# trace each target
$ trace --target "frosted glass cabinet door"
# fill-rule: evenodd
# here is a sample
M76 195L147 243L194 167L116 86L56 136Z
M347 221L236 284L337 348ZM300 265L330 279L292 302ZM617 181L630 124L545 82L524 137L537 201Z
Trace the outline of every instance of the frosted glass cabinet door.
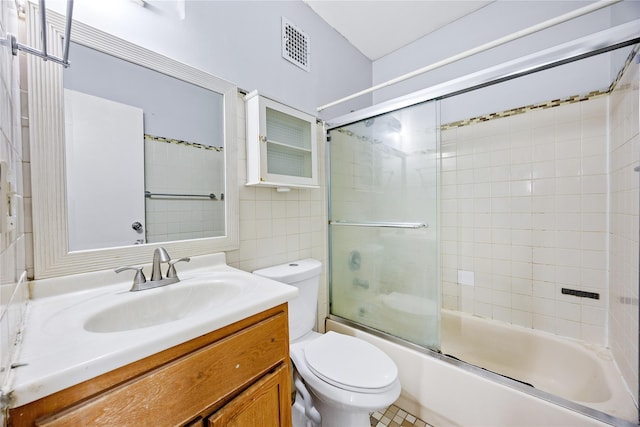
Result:
M317 169L316 118L312 116L259 95L255 90L245 97L247 112L247 185L259 185L275 187L289 187L318 188Z

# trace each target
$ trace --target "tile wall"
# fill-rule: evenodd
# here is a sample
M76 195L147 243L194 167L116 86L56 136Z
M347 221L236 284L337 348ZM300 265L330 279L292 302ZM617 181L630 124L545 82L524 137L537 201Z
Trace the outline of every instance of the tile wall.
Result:
M446 129L441 133L442 167L441 207L443 307L601 344L606 344L607 276L607 96L595 95L581 101L572 99L544 108L533 108L513 116ZM561 291L562 287L600 294L599 300L564 295Z
M153 193L206 195L214 194L216 199L201 197L190 197L145 198L146 242L150 243L221 236L225 233L224 214L224 153L222 148L206 146L145 135L145 190Z
M21 91L20 82L25 80L20 78L18 62L20 57L13 55L6 45L0 43L0 160L7 165L14 195L13 202L16 224L12 230L0 233L0 384L5 384L9 375L13 347L24 315L28 293L26 279L25 250L28 230L25 229L24 198L28 196L29 188L23 184L23 168L29 168L23 162L28 162L28 150L22 150L21 116L27 116L21 109ZM15 1L1 1L0 6L0 39L6 38L7 33L18 34L18 22ZM5 216L0 214L0 221L5 220ZM4 422L0 412L0 425Z
M636 59L631 65L610 96L610 111L609 115L610 131L610 235L609 250L610 268L609 297L610 301L609 324L609 344L624 377L637 402L638 378L638 323L639 274L638 257L639 219L638 215L640 174L633 169L640 164L639 108L640 94L638 87L640 80L638 63Z
M260 188L243 185L246 181L246 117L243 97L239 95L237 124L238 146L239 222L240 244L239 250L227 252L227 260L228 264L246 271L253 271L257 269L310 257L321 261L323 265L321 284L325 282L327 261L326 248L327 207L325 177L325 138L323 126L317 126L319 189L293 189L289 192L280 193L274 188ZM318 318L323 319L328 312L328 291L324 285L319 298ZM319 321L318 326L323 328L323 322Z

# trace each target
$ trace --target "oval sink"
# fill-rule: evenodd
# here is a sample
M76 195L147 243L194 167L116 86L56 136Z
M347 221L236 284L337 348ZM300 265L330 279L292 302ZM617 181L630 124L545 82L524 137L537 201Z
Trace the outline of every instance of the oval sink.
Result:
M88 318L83 325L85 330L98 333L119 332L154 326L183 319L203 311L225 303L240 293L244 287L241 282L221 281L219 282L206 282L192 284L181 282L166 286L137 292L130 292L119 294L118 297L124 300L100 311Z

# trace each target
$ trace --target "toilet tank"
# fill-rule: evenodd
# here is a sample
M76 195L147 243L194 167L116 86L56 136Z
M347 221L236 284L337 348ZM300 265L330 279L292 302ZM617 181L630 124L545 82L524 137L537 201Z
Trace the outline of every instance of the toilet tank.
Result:
M316 322L319 285L320 276L322 265L320 261L309 258L266 268L254 271L254 274L284 283L298 288L298 296L294 299L288 302L288 313L290 341L294 341L309 332L313 330Z

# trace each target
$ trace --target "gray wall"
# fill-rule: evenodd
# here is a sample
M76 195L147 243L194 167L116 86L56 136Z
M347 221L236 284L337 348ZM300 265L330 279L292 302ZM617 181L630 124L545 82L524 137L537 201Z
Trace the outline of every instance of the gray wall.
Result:
M186 1L181 9L180 2L151 0L143 7L124 1L76 2L74 15L76 19L130 41L221 77L248 91L257 89L266 95L314 115L316 107L397 76L591 3L582 1L497 1L372 63L339 34L325 23L303 1ZM640 16L640 1L626 0L621 3L431 72L425 75L323 111L321 117L330 118L402 95L509 60L565 42ZM280 30L283 16L307 33L310 39L311 72L303 71L281 57ZM611 81L611 76L619 67L612 64L608 57L602 57L587 69L574 69L579 76L570 80L577 88L567 88L567 93L573 94ZM565 82L549 76L542 83L556 94L555 87L567 87ZM49 2L49 6L63 13L64 2ZM542 97L538 90L531 90L529 97ZM494 98L501 102L503 96L498 93Z
M378 60L373 63L373 83L377 84L444 59L467 50L592 3L579 1L497 1ZM640 1L627 1L570 21L446 66L405 82L378 91L373 95L374 104L412 92L464 75L570 41L617 24L640 18ZM613 65L608 54L589 60L588 64L566 66L560 73L546 72L524 82L501 86L501 90L486 90L460 99L458 111L443 111L443 122L489 113L528 104L605 88L613 79L626 55L616 55L617 59Z
M222 95L189 83L74 43L71 47L73 51L73 65L63 71L65 88L144 109L144 132L156 136L176 139L218 147L223 146L223 116Z
M248 91L257 89L265 95L312 114L316 115L316 107L371 85L371 61L363 55L323 21L303 1L186 1L182 10L176 1L148 1L144 9L131 1L109 1L75 2L74 19L223 78ZM311 72L307 72L281 58L281 20L283 16L309 35ZM326 118L368 105L370 96L323 112ZM48 6L64 14L64 2L49 2ZM73 62L72 50L69 58Z

